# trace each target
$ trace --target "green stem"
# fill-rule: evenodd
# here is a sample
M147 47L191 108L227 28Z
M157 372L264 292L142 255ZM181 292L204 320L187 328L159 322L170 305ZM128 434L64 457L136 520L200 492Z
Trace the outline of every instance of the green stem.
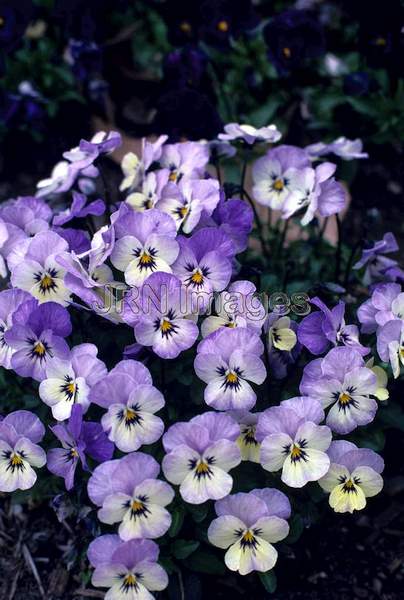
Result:
M342 228L340 219L338 215L339 214L335 214L336 220L338 237L337 242L337 247L335 257L335 281L338 283L340 276L341 265L342 243Z

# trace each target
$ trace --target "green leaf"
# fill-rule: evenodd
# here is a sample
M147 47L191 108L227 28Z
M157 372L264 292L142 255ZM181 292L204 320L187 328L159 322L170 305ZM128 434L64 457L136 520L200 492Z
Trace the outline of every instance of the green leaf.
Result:
M303 522L301 517L297 514L292 516L289 522L290 528L289 534L285 541L288 544L292 544L296 542L300 537L303 532L304 528Z
M198 550L191 557L186 560L184 564L190 569L194 571L215 575L221 575L225 573L226 569L224 563L222 562L214 555L204 551Z
M266 591L272 594L276 591L277 583L277 579L275 574L273 570L264 573L260 573L259 576L260 580Z
M207 515L208 511L209 511L209 507L207 503L203 503L205 504L197 505L191 505L187 506L187 508L195 522L199 523L203 521Z
M173 554L176 558L182 560L187 558L196 551L199 546L200 546L200 542L196 541L189 541L181 539L177 539L171 546Z
M179 532L180 531L184 521L184 512L183 508L177 508L173 511L172 516L172 520L170 528L168 532L169 536L172 537L176 537L176 536Z

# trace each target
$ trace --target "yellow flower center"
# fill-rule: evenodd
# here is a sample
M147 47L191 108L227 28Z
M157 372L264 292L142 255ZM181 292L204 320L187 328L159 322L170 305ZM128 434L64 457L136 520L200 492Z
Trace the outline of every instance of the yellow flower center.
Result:
M49 274L47 274L43 276L41 280L41 288L46 291L53 287L54 283L54 282L52 278Z
M278 191L282 191L284 187L284 184L282 180L277 178L273 184L273 188Z
M77 448L72 447L70 450L70 457L73 458L78 458L79 456L79 454L77 450L75 449Z
M137 414L133 409L129 408L128 407L125 411L125 421L128 423L130 423L136 420L138 415Z
M340 394L339 399L339 403L342 405L346 405L350 403L351 399L350 395L345 392L344 392Z
M1 27L5 24L5 20L4 17L0 16L0 27Z
M76 385L73 381L72 383L67 384L66 389L68 393L69 394L73 396L75 393L76 389Z
M208 464L204 462L200 462L197 466L195 470L197 474L204 474L209 472L209 466Z
M191 277L191 282L197 285L199 285L203 283L203 275L198 269Z
M301 458L302 454L302 451L300 447L294 444L291 451L291 459L294 460Z
M23 461L21 457L16 453L14 453L11 457L10 462L12 466L18 466L23 464Z
M401 349L400 347L399 353L402 358L404 358L404 347L402 347Z
M179 209L179 213L182 218L184 218L188 213L188 208L184 206Z
M284 58L290 58L291 56L291 51L289 47L284 47L282 51L284 56L286 57Z
M137 586L137 579L135 575L131 573L128 573L124 578L123 583L123 587L127 589L128 588L133 588Z
M46 351L46 349L44 345L41 341L37 341L39 342L36 342L33 348L33 353L40 357L42 357L45 355Z
M226 20L222 20L217 23L217 29L222 32L224 33L228 31L229 29L229 25L227 21Z
M175 170L171 172L168 178L169 180L170 181L175 183L177 180L177 170L176 172Z
M229 372L226 376L226 382L230 384L235 384L238 382L238 378L237 374L233 372Z
M382 37L378 37L375 41L376 46L382 47L380 46L386 46L386 39Z
M131 505L131 510L135 512L139 512L143 510L144 508L144 503L138 500L134 500Z
M139 260L140 264L143 265L150 265L153 261L153 257L149 254L147 252L143 252L140 257Z
M170 332L173 328L172 324L169 320L165 319L163 319L160 325L160 328L163 333L165 333Z

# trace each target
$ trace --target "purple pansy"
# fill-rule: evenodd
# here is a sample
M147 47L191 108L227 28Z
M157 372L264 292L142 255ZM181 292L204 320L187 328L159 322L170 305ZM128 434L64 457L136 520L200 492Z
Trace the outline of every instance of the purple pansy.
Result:
M317 400L309 398L296 397L282 402L280 406L267 409L260 415L256 432L257 440L261 442L260 462L265 469L272 472L282 470L281 480L288 486L298 488L302 487L308 482L318 480L327 473L330 463L326 451L330 445L332 437L330 427L318 425L324 419L324 412Z
M266 572L273 568L277 560L278 554L273 544L285 538L289 532L289 527L286 520L291 514L290 502L283 493L275 489L266 488L259 490L254 490L248 493L238 493L217 501L214 506L218 517L213 520L208 529L208 538L213 545L226 550L225 559L226 566L232 571L237 571L243 576L253 571Z
M335 512L344 513L363 509L366 505L366 498L375 496L380 492L383 486L383 480L380 474L384 468L384 461L375 451L365 448L359 448L354 444L345 440L333 441L328 451L331 462L329 472L318 482L325 491L330 493L329 503Z
M182 236L178 238L180 249L178 257L172 268L174 273L190 291L202 311L208 307L213 297L213 293L222 291L229 283L232 272L232 265L231 260L234 255L234 247L232 241L223 233L216 229L210 228L203 228L188 238Z
M193 418L188 422L173 424L163 437L163 444L167 453L162 462L162 469L167 480L176 485L180 486L179 491L184 500L192 504L200 504L210 499L220 499L229 494L232 488L233 480L228 471L237 466L242 459L236 441L240 433L239 425L229 416L212 412L208 412Z
M374 333L380 327L389 321L397 318L401 319L404 315L404 296L400 284L390 283L388 284L379 284L373 291L371 298L363 303L358 309L357 313L361 326L362 333Z
M100 406L108 409L108 413L103 416L101 423L109 438L122 452L131 452L137 450L144 444L152 444L160 438L164 430L164 422L154 414L164 406L164 398L160 391L151 385L152 381L149 371L142 363L134 360L127 360L119 363L102 379L92 388L90 396L91 401Z
M363 278L363 284L368 285L374 282L383 281L389 281L404 280L404 272L399 268L396 260L388 258L386 254L397 252L399 248L394 235L390 231L384 235L382 240L377 241L370 247L363 250L361 258L353 267L353 269L360 269L366 266Z
M169 173L168 169L161 169L146 174L142 182L140 190L131 193L127 196L125 202L133 209L140 211L148 210L154 208L161 197L162 191L168 181Z
M168 578L164 569L157 563L159 552L159 546L150 540L138 539L125 542L120 539L118 535L109 534L98 537L91 543L88 549L88 557L91 564L95 569L92 578L92 584L96 587L109 588L105 596L106 600L153 600L154 596L149 592L160 591L166 588L168 584Z
M217 227L232 239L234 244L236 253L242 252L248 246L248 238L253 226L254 217L252 208L244 201L235 198L231 199L225 200L223 194L221 194L220 200L211 216L212 223L207 223Z
M221 133L218 135L218 139L224 141L231 141L242 140L248 144L251 145L257 142L262 142L273 143L279 141L282 135L279 131L276 126L272 124L268 126L257 128L247 124L230 123L224 126L225 133Z
M202 216L210 216L214 211L220 200L219 183L216 179L196 180L182 179L179 184L171 183L167 184L164 189L161 198L155 207L170 215L174 220L178 229L181 228L184 233L190 233L198 224Z
M38 306L35 300L31 299L31 301L23 303L14 314L12 327L4 335L5 342L14 350L11 359L11 366L21 377L30 377L41 382L46 376L46 368L52 359L67 359L69 352L68 346L63 338L71 334L72 327L69 314L66 309L57 304L51 302Z
M12 492L18 489L25 490L30 489L38 478L33 467L39 468L46 464L46 454L38 444L44 437L45 429L42 423L32 412L20 410L8 414L0 423L0 492Z
M319 298L315 297L309 301L321 310L312 313L304 318L298 326L298 336L299 342L309 350L313 355L320 355L327 351L331 346L343 345L353 348L363 356L369 353L369 348L364 347L359 340L359 331L357 325L346 325L344 317L345 313L345 303L341 300L335 308L329 309Z
M373 397L377 394L377 378L374 372L365 366L363 358L356 350L345 347L339 347L331 349L324 358L314 360L305 367L300 386L300 393L319 400L324 408L331 406L327 416L326 423L334 431L340 434L345 434L354 430L357 426L366 425L374 419L377 409L377 403Z
M80 460L83 469L88 470L86 459L86 453L98 462L108 461L112 458L114 450L114 446L108 439L100 424L95 422L83 422L83 413L81 405L74 405L72 409L70 418L68 423L64 425L57 425L51 428L52 432L62 444L62 448L54 448L48 451L47 458L47 467L53 474L64 478L66 489L71 490L74 485L74 479L77 466Z
M14 325L14 315L22 304L28 302L27 306L32 307L34 303L30 294L21 290L15 289L5 290L0 292L0 365L7 369L11 369L11 359L15 349L8 345L5 339L5 333Z
M258 336L245 328L238 328L234 329L224 328L217 335L206 338L198 345L198 353L194 363L194 367L198 377L208 384L204 393L204 398L206 403L217 410L249 410L256 404L256 395L249 382L260 384L266 379L266 370L264 364L260 358L264 350L263 344Z
M67 306L70 294L64 283L64 276L65 272L56 259L57 255L68 250L68 245L66 241L54 232L50 231L37 233L30 241L27 247L23 260L12 269L11 278L11 282L13 286L27 291L41 303L53 301Z
M169 170L169 180L174 183L178 183L185 178L197 179L204 176L205 168L209 160L209 149L207 145L199 142L186 142L175 144L167 144L162 147L162 152L159 161L161 167Z
M377 350L380 357L384 362L390 362L394 378L398 378L401 370L401 366L404 365L404 320L394 319L389 321L379 328L377 332Z
M85 413L90 403L89 394L91 387L101 380L108 373L105 364L97 358L98 348L93 344L83 343L72 348L70 355L61 359L54 357L46 366L46 376L41 382L39 388L39 394L43 402L51 407L53 417L58 421L62 421L70 417L72 409L75 404L80 404Z
M96 468L88 483L88 494L93 503L101 507L98 512L98 516L101 522L109 524L119 523L119 534L122 540L127 541L137 538L156 538L162 536L169 529L171 522L171 516L165 507L170 504L174 496L174 492L170 485L156 478L161 468L155 459L140 452L135 452L120 459L105 462Z
M297 147L286 145L281 146L271 149L261 158L254 163L252 171L253 181L253 187L252 191L254 199L261 204L265 206L269 206L274 209L281 209L286 198L293 189L292 184L294 180L293 174L295 169L302 169L310 166L310 159L305 151Z
M183 351L191 347L198 337L198 327L191 319L194 313L189 291L183 288L181 282L177 277L164 273L154 273L149 278L146 285L141 289L140 300L127 295L124 317L127 322L134 322L134 331L137 342L145 346L151 346L154 352L163 358L175 358Z
M216 295L214 302L215 315L207 317L203 322L201 328L203 337L206 337L219 330L223 327L232 328L240 327L249 329L254 332L260 334L263 325L267 317L265 309L261 302L254 284L248 281L236 281L231 284L228 289L220 294Z
M157 272L166 272L171 273L171 266L178 256L179 248L177 241L175 240L176 232L175 224L172 218L160 211L154 209L142 213L133 211L129 208L122 208L119 216L114 225L117 238L110 258L113 265L125 274L125 280L129 285L140 287L151 274Z
M290 217L302 209L306 210L300 222L304 226L311 222L317 211L321 217L326 217L338 213L344 208L346 200L346 193L342 185L335 181L332 177L336 168L336 164L325 162L314 168L294 169L290 171L291 187L291 191L285 199L282 208L282 215L285 219Z
M89 215L101 216L105 210L105 203L100 199L92 201L87 204L87 197L83 194L73 192L73 200L71 206L55 216L54 217L52 222L53 226L61 226L76 218L83 218Z
M311 159L315 160L328 154L332 153L341 158L348 161L356 159L365 159L369 157L368 153L363 152L363 145L362 140L358 138L354 140L346 139L348 138L342 136L327 144L322 142L309 145L304 150L309 154Z

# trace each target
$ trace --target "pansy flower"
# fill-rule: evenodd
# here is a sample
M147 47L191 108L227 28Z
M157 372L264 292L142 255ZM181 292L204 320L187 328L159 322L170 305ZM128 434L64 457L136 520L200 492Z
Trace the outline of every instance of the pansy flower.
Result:
M215 296L214 307L216 315L207 316L202 323L201 331L204 338L219 330L223 327L230 328L235 328L239 327L249 329L254 332L260 334L263 325L266 319L266 314L265 309L260 300L255 285L248 281L236 281L231 284L227 290Z
M282 470L281 480L288 486L298 488L302 487L311 481L316 481L327 473L330 463L326 451L330 445L332 437L330 427L318 425L324 419L324 413L319 402L310 398L301 398L297 397L283 402L277 407L272 407L266 410L260 415L256 432L256 437L261 443L260 461L265 470L272 472Z
M305 151L297 147L286 145L281 146L271 149L261 158L255 162L252 169L253 185L252 193L255 200L265 206L269 206L273 209L280 209L289 193L293 190L292 186L294 181L293 172L289 169L302 169L310 166L310 159Z
M66 241L54 232L50 231L37 233L29 243L23 260L12 269L11 278L11 282L13 286L27 291L41 303L53 301L67 306L69 300L70 294L64 283L64 276L65 272L56 259L57 255L68 250L68 245Z
M377 332L377 350L380 357L384 362L390 363L394 378L397 379L400 374L401 368L404 364L404 320L394 319L384 324Z
M203 228L196 232L189 238L179 236L180 251L177 259L173 266L173 272L190 291L200 306L200 310L205 310L209 305L214 293L222 291L229 283L232 272L232 259L234 255L234 248L231 240L223 233L213 228Z
M310 314L303 319L298 327L298 338L301 344L305 346L312 354L317 355L323 354L332 345L343 345L353 348L363 356L369 353L369 348L364 347L359 340L359 331L357 325L346 325L344 317L345 311L345 303L341 300L335 308L329 309L318 297L310 299L310 303L321 309Z
M166 214L156 210L152 210L142 213L129 210L122 212L115 224L115 230L117 237L110 259L113 265L125 274L125 280L129 285L140 287L151 274L157 272L171 272L171 265L178 256L179 246L175 239L176 231L174 221Z
M224 133L220 133L218 136L218 140L231 141L241 140L250 145L259 142L273 143L279 141L281 134L275 125L271 125L259 128L255 128L254 126L247 124L230 123L224 126Z
M311 144L304 149L310 156L313 161L327 154L332 153L344 160L365 159L369 157L368 153L363 152L363 144L361 139L350 140L342 136L327 144L322 142L315 144Z
M204 398L206 403L217 410L249 410L255 405L256 395L249 382L260 384L266 379L266 369L260 357L264 350L263 345L258 336L245 328L227 329L222 329L216 336L206 338L198 345L198 353L194 363L194 367L198 377L208 384L204 393Z
M240 429L240 434L237 440L237 443L240 449L242 461L260 462L260 444L256 438L256 431L259 415L261 413L253 413L246 411L231 411L229 414L239 423Z
M166 572L157 562L159 554L159 546L150 540L137 539L126 542L122 541L118 535L108 534L96 538L90 545L87 552L90 563L95 569L92 576L92 584L96 587L109 588L105 596L106 600L153 600L154 596L150 592L161 591L168 586L168 578Z
M232 239L237 253L241 252L246 249L248 242L248 238L253 226L254 217L252 209L245 201L235 198L225 200L221 193L219 202L211 216L211 223L205 223L217 227Z
M151 346L154 352L163 358L175 358L183 351L191 347L198 337L198 326L191 320L194 316L192 303L188 290L184 289L179 278L165 273L154 273L148 280L146 285L141 289L140 302L135 297L133 303L130 295L127 296L124 311L124 317L127 322L134 322L134 331L137 342L145 346Z
M384 284L378 284L373 291L371 298L359 306L357 313L358 319L361 324L361 331L364 333L374 333L378 328L391 320L400 319L404 316L404 297L401 286L395 283L388 283Z
M59 214L55 215L52 222L53 226L61 226L76 218L83 218L89 215L101 216L105 211L105 203L100 199L92 201L87 204L87 198L84 194L80 194L76 192L73 192L73 200L71 206L67 208Z
M240 451L236 442L240 432L238 425L230 416L212 412L208 412L193 418L188 422L173 424L163 437L163 444L167 453L162 462L162 469L167 480L176 485L180 486L179 491L184 500L192 504L200 504L209 499L221 499L231 492L233 480L228 471L237 466L241 460Z
M11 359L15 349L9 346L5 339L5 333L13 326L14 320L14 315L22 303L29 302L30 307L33 305L32 298L28 293L18 289L12 289L10 290L4 290L0 292L0 365L7 369L11 369Z
M197 179L203 177L205 168L209 160L209 149L207 145L199 142L184 142L176 144L167 144L162 147L162 151L159 163L161 167L169 170L169 181L175 183L179 183L182 179L187 178Z
M265 329L267 330L268 342L268 348L270 352L272 348L274 348L279 351L291 351L297 343L297 337L295 332L291 327L291 319L285 316L281 317L276 313L272 313L268 317Z
M190 180L186 179L181 181L178 185L171 183L167 184L163 190L161 198L155 207L165 212L171 216L174 220L178 229L182 228L183 233L190 233L194 229L201 219L202 215L209 216L212 214L218 203L220 198L219 189L219 183L216 179L198 180Z
M0 492L12 492L18 489L25 490L30 489L36 481L37 477L33 467L40 468L46 464L46 454L38 444L44 437L45 429L41 422L32 412L21 410L8 414L0 423Z
M71 334L72 327L69 315L66 309L57 304L51 302L38 306L32 298L29 303L22 303L13 318L13 325L4 335L5 343L12 348L11 367L19 375L23 377L30 377L41 382L46 376L46 368L52 359L67 359L69 352L68 346L63 338Z
M362 510L366 505L366 498L375 496L380 492L383 486L383 480L380 474L384 468L384 461L375 451L365 448L358 448L353 443L343 440L333 441L328 451L331 462L330 468L327 474L319 480L319 484L325 491L330 493L329 503L335 512L342 513L348 512L352 513L356 510Z
M156 479L160 469L159 465L155 459L150 456L137 451L120 459L105 462L96 467L88 483L88 494L93 503L101 507L98 512L98 517L101 522L109 524L119 523L119 535L124 542L137 538L156 538L162 536L169 529L171 522L171 516L165 507L170 504L174 496L174 490L166 483Z
M88 470L86 459L86 454L100 463L111 459L114 451L114 446L108 439L100 424L95 422L83 422L83 411L81 406L77 404L72 407L71 415L68 423L64 425L57 425L51 428L52 432L62 444L62 448L54 448L48 451L47 458L47 467L53 474L64 478L67 491L72 489L74 485L75 472L79 462L84 470Z
M90 396L91 401L109 410L103 417L101 423L109 438L122 452L131 452L137 450L144 444L152 444L160 438L164 430L164 422L154 414L160 410L165 404L163 396L160 391L151 385L151 377L146 367L140 362L133 360L119 362L107 376L102 379L92 388Z
M283 493L275 489L267 488L259 490L254 490L248 493L238 493L217 501L214 506L218 517L209 525L208 534L209 540L213 545L226 550L225 559L226 566L232 571L237 571L242 575L247 575L253 571L266 572L272 569L276 563L278 554L273 544L285 538L289 532L289 527L286 520L290 515L291 511L289 501Z
M167 184L169 173L168 169L161 169L159 170L150 172L145 175L141 186L141 190L130 193L126 198L125 202L132 208L139 211L143 211L154 208L161 196L163 188Z
M46 367L46 377L41 382L39 388L39 394L43 402L51 407L53 417L58 421L62 421L70 417L72 409L75 404L80 404L85 413L90 403L89 394L90 388L106 375L107 371L104 363L97 358L98 348L93 344L84 343L72 348L70 355L61 360L56 358L51 359Z
M377 391L377 378L373 371L365 366L363 358L356 350L345 347L338 347L331 349L324 358L313 361L305 367L300 387L300 392L319 401L324 408L331 407L327 415L326 423L334 431L341 434L349 433L359 426L365 425L373 421L377 410L377 403L374 398Z
M314 168L294 169L290 172L292 190L285 199L282 208L282 215L285 219L290 217L302 209L306 210L300 222L303 226L308 224L313 219L316 212L325 217L338 213L344 208L346 199L346 194L343 187L331 177L337 167L332 163L325 162Z
M393 281L404 279L404 273L398 266L397 261L386 256L386 254L397 252L399 248L394 235L390 231L384 235L382 240L376 241L372 246L365 248L359 261L353 265L353 269L358 270L366 266L363 278L364 285L368 285L374 282L383 281Z

